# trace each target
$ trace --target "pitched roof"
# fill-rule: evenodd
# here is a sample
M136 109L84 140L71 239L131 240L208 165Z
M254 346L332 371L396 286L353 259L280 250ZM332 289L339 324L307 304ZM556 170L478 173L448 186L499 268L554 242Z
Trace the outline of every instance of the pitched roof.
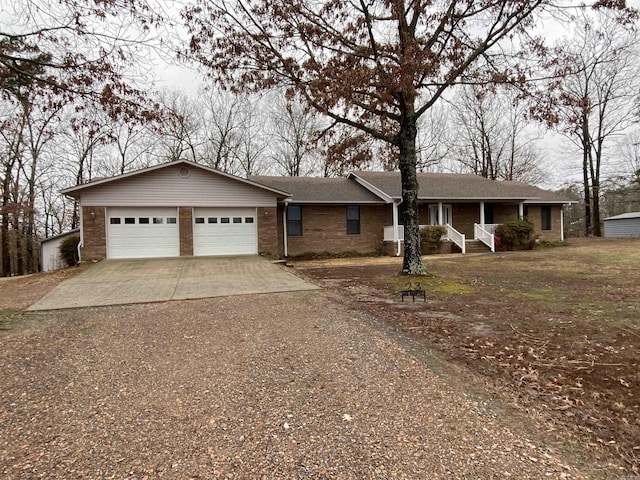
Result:
M433 173L418 173L419 193L417 198L425 200L512 200L527 201L531 203L566 203L571 202L561 194L544 190L521 182L509 181L497 181L471 174ZM393 199L401 198L402 187L399 172L354 172L349 176L372 190L380 192Z
M87 189L113 182L133 177L157 170L173 166L182 165L189 167L197 168L243 183L262 189L268 190L280 196L287 197L289 192L280 190L220 171L213 168L185 160L177 160L137 170L113 177L95 179L90 182L83 184L74 186L61 190L61 193L71 196L75 196L79 195L81 191Z
M628 213L625 213L610 217L604 219L605 221L608 220L618 220L627 219L640 218L640 212L632 212Z
M290 192L292 201L298 203L338 203L342 204L349 203L386 203L381 198L349 178L317 177L290 177L268 176L249 176L250 180L270 187L279 190Z

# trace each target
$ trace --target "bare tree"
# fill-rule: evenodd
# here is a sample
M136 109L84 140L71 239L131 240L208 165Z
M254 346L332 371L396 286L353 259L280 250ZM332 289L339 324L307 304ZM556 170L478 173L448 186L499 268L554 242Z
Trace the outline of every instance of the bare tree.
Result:
M317 171L320 160L316 147L317 138L320 132L320 122L315 113L298 98L288 99L283 94L271 99L271 108L269 109L270 127L271 158L278 167L281 173L287 176L305 176Z
M454 103L453 127L458 134L453 140L454 144L452 148L454 160L461 166L461 170L495 180L513 180L537 183L543 179L543 174L539 166L541 159L535 144L539 139L535 125L526 119L528 107L508 91L489 89L479 86L467 86L459 90Z
M202 141L200 137L203 126L201 122L202 117L199 111L199 105L185 94L177 91L162 91L159 96L159 100L163 113L163 117L158 128L159 136L159 155L164 160L171 161L183 159L194 162L198 161L198 151Z
M221 171L231 173L234 169L235 154L239 147L242 135L241 126L243 103L242 98L227 92L222 92L209 88L199 92L199 96L203 101L204 106L202 123L206 125L204 137L204 149L202 161L208 165Z
M561 121L562 132L571 140L581 153L585 215L585 235L601 236L600 205L602 168L607 158L607 151L617 137L635 121L636 98L640 89L637 34L634 28L620 23L604 12L579 16L573 37L563 42L569 53L570 74L565 77L556 99L556 109Z

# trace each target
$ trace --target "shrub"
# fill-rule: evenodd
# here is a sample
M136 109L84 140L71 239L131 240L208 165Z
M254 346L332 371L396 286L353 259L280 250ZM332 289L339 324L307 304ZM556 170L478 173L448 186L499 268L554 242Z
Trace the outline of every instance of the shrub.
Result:
M533 224L529 221L525 219L515 221L507 222L498 226L495 231L495 236L500 238L495 247L503 251L508 250L517 250L532 249L535 243L534 230Z
M60 254L62 259L66 262L67 266L72 266L76 265L79 261L78 254L78 246L81 238L77 235L73 235L68 237L62 241L59 248Z
M420 245L422 254L434 254L439 252L442 244L442 239L447 233L447 229L445 226L435 225L429 225L420 229Z

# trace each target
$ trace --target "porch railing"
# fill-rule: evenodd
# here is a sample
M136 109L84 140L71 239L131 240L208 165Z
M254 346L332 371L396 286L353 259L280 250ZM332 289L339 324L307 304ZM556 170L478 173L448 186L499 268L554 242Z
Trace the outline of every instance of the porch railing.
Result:
M485 224L480 226L489 233L494 234L496 229L500 224Z
M495 226L485 224L484 227L478 224L474 224L474 239L478 240L482 242L490 248L491 252L495 252L495 237L493 233L487 230L487 226L494 226L493 231L495 231Z
M465 235L461 233L454 229L451 225L447 224L446 226L447 230L447 235L448 239L461 248L462 254L466 254L466 242Z

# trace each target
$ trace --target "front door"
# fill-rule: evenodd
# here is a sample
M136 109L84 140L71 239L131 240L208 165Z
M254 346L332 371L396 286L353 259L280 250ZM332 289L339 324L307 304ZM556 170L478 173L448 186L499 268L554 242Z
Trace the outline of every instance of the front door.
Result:
M442 215L443 213L442 225L452 224L452 206L449 204L442 204ZM429 225L436 225L440 224L438 220L438 204L430 204L429 207Z

